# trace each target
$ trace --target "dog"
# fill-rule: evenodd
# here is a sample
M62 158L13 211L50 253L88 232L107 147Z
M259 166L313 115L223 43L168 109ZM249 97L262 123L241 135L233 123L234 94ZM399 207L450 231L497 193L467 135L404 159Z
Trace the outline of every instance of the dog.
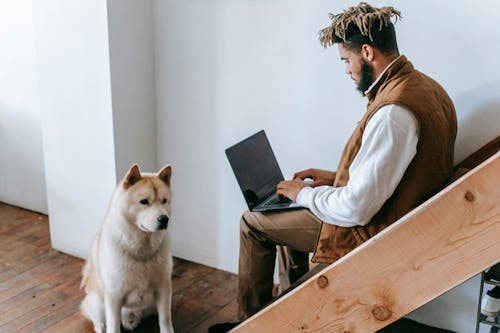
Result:
M169 243L168 226L171 214L171 181L172 169L169 164L156 173L141 173L138 166L134 164L128 171L125 177L118 185L111 199L102 225L92 245L90 256L82 270L83 276L81 286L87 293L81 304L81 313L93 323L95 333L120 333L120 323L125 329L133 330L140 323L141 319L156 312L158 316L160 333L174 333L171 316L172 283L171 278L173 261Z

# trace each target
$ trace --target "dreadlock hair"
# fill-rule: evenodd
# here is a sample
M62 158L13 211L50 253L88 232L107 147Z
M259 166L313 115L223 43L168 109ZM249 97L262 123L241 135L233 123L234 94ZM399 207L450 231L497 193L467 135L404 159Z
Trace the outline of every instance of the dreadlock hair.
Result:
M392 7L375 8L364 2L360 2L358 6L348 8L342 13L334 15L330 13L329 16L332 21L331 25L319 31L319 38L322 45L325 48L336 43L341 43L347 48L353 50L360 51L363 44L367 44L378 49L384 53L399 53L395 33L394 25L391 21L391 17L395 17L395 21L401 17L401 13Z

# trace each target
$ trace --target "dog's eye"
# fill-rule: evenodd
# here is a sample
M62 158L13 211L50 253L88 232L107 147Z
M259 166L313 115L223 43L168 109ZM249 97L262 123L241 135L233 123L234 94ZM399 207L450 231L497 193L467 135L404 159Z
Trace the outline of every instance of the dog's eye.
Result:
M162 202L162 204L165 204L167 201L167 199L163 199Z
M140 203L144 205L148 205L149 203L150 202L146 199L142 199L141 201L140 199Z

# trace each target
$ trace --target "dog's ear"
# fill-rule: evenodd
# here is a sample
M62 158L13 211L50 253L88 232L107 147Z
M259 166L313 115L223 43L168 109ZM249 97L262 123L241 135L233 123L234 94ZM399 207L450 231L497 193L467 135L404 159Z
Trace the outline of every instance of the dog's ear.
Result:
M171 165L167 165L161 169L162 170L158 172L158 176L163 182L169 186L170 186L170 182L172 173L172 169Z
M127 174L124 179L123 183L123 187L126 191L128 189L140 180L141 180L141 176L139 168L137 164L133 164L128 171Z

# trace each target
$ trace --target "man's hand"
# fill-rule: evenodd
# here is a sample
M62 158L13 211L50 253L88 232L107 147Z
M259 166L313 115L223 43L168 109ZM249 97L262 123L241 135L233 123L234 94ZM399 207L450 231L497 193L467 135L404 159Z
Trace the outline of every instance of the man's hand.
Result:
M293 178L303 180L309 178L313 180L313 182L309 184L311 187L315 187L319 186L326 185L332 186L336 176L336 172L326 170L316 169L311 169L306 170L295 173Z
M287 197L293 201L296 202L297 196L301 189L305 187L310 187L310 184L307 183L300 179L296 179L292 180L282 181L277 185L277 192L279 195L283 195Z

